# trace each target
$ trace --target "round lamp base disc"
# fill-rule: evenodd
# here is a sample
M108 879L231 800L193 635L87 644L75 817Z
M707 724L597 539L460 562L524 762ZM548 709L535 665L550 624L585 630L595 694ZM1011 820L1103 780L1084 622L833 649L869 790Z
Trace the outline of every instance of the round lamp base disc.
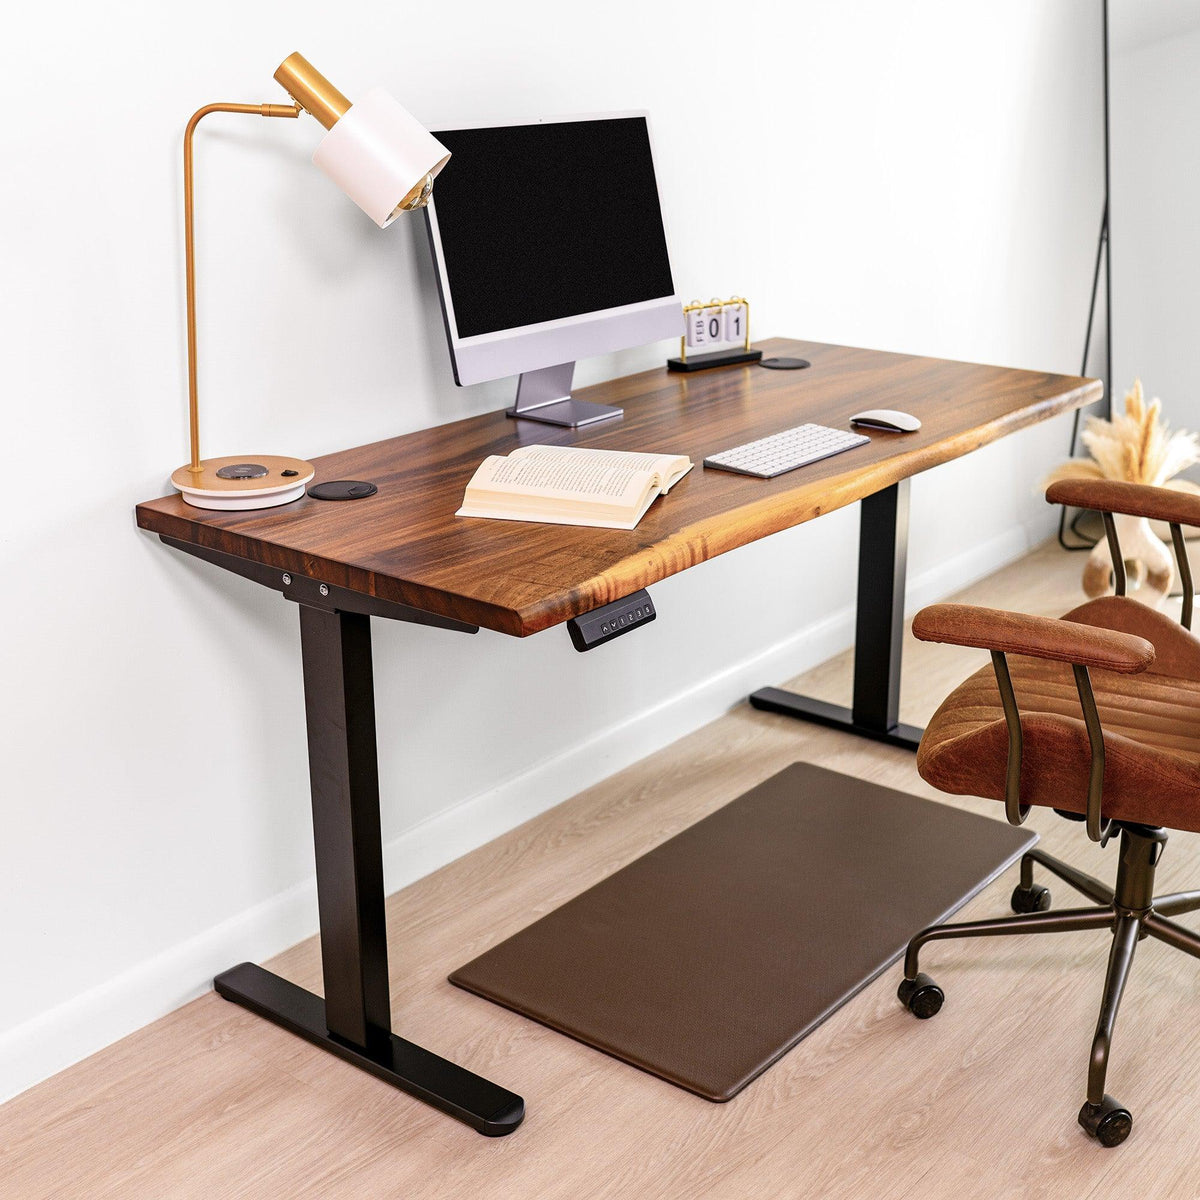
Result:
M315 474L315 468L308 461L277 455L240 455L203 460L195 471L189 466L180 467L172 474L171 481L186 502L196 507L218 510L251 510L279 506L301 498Z
M181 490L181 498L187 503L195 507L212 510L242 511L266 509L290 503L303 497L305 493L305 486L301 484L296 486L291 486L267 495L245 496L234 493L217 494L197 493Z

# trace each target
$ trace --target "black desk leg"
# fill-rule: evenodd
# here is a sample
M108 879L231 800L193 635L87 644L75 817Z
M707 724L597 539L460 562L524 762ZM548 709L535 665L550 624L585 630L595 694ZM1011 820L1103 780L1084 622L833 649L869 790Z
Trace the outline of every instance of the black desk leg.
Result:
M764 688L752 694L749 701L755 708L800 718L876 740L915 750L924 730L898 722L909 504L909 483L906 479L861 501L853 696L852 709L777 688Z
M370 627L370 617L300 605L300 617L324 985L323 999L249 962L218 975L214 987L224 996L492 1137L507 1134L519 1125L525 1113L521 1097L391 1033Z

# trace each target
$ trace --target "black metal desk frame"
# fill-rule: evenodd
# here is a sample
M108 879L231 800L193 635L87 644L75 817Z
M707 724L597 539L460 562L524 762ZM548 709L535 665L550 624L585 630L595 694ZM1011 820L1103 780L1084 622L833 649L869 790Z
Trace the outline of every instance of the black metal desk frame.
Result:
M374 616L473 634L479 627L278 570L247 559L161 536L166 544L277 591L299 606L324 990L324 999L250 962L238 964L214 978L217 993L490 1136L502 1136L515 1130L525 1115L523 1098L391 1032L390 1004L370 622Z
M750 695L750 703L757 709L787 715L915 751L924 730L898 721L903 633L909 509L909 479L904 480L864 499L860 503L860 539L858 559L856 625L852 707L848 708L774 687L762 688Z
M271 568L258 562L160 535L165 544L281 593L299 609L324 991L322 998L249 961L232 967L214 978L217 993L492 1137L514 1131L525 1116L522 1097L392 1033L391 1025L370 620L372 616L474 634L479 627ZM908 479L861 501L853 705L851 709L777 688L760 689L749 698L755 708L796 717L915 750L923 730L898 722L908 520Z

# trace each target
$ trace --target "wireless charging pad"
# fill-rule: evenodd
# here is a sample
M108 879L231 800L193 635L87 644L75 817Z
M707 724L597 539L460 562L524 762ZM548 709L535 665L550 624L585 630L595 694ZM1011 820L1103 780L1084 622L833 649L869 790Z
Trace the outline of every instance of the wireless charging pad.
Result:
M794 370L807 368L812 365L808 360L786 357L771 357L761 359L759 365L765 368L776 370Z

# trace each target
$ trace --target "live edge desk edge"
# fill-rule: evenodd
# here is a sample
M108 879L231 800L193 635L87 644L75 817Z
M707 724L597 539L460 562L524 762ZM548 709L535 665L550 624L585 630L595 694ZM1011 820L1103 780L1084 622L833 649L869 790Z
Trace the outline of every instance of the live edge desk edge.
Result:
M625 408L625 418L580 430L561 430L490 414L315 459L317 479L364 478L379 484L377 497L341 503L303 499L277 509L232 514L194 509L174 495L137 506L137 523L173 547L279 591L299 607L325 999L250 963L239 964L214 980L219 993L493 1137L513 1131L525 1115L521 1097L391 1033L370 629L372 615L472 634L482 627L521 637L549 628L725 552L856 501L862 501L853 707L848 710L770 687L751 696L754 706L829 724L897 745L914 746L921 732L897 723L910 477L1021 428L1099 399L1102 385L1092 380L774 338L759 345L766 353L807 358L813 367L799 372L767 372L752 364L683 376L657 369L579 390L580 397ZM870 407L900 408L923 418L923 430L911 435L874 434L871 444L768 482L696 468L630 532L453 518L467 480L483 457L534 442L685 453L699 464L707 454L807 421L845 427L851 412Z

